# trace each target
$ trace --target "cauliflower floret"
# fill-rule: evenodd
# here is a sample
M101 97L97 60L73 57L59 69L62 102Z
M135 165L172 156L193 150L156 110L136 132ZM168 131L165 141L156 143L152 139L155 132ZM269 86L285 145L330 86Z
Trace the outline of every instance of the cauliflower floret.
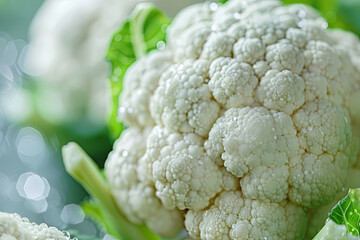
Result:
M226 58L221 57L214 60L210 66L209 74L210 76L210 80L208 84L209 88L212 93L214 97L224 108L239 107L243 106L250 105L254 102L254 90L258 83L258 80L249 64L236 60L238 59Z
M304 152L308 152L314 154L320 154L324 152L334 154L348 146L351 140L351 129L349 116L346 110L325 100L318 100L305 105L297 112L293 116L294 123L298 131L298 137L300 145Z
M171 65L171 60L169 52L165 51L160 51L151 53L133 64L127 71L124 77L123 84L127 86L120 94L119 99L122 105L118 110L118 118L128 126L136 126L143 127L152 126L155 124L150 115L149 104L150 98L158 85L161 73L168 67Z
M224 171L207 157L203 148L203 139L195 134L186 134L172 133L165 129L159 127L155 127L149 137L148 144L148 150L145 155L143 161L149 163L152 168L152 174L155 184L157 190L156 194L162 201L164 206L171 209L175 207L182 209L186 208L199 210L207 206L211 198L223 188L236 189L237 186L235 178L231 177L229 173Z
M280 201L286 198L288 187L287 179L289 175L288 164L298 153L299 147L296 135L296 130L290 117L283 112L270 111L262 107L248 108L232 108L226 111L223 117L219 118L210 132L208 140L205 146L208 155L215 160L221 156L224 162L226 169L237 177L242 178L241 182L242 190L247 197L250 197Z
M261 80L257 90L256 96L263 105L268 108L275 110L282 111L290 115L295 110L302 106L305 100L304 94L303 94L305 86L304 81L300 76L288 70L284 70L280 72L277 70L269 70L266 74Z
M12 214L0 212L0 239L3 240L71 240L69 236L65 233L53 227L49 227L45 224L38 225L30 222L27 218L22 218L17 214Z
M296 46L292 44L287 40L283 40L279 42L268 46L266 50L266 54L265 58L271 68L271 69L282 70L289 70L296 74L300 74L301 73L305 63L305 58L303 53Z
M179 13L172 23L168 30L167 39L172 48L176 49L176 45L172 46L172 44L177 43L177 39L182 37L185 32L193 26L198 24L207 23L211 23L212 11L207 4L201 3L199 4L195 4L186 8L179 12Z
M202 137L207 135L212 125L218 117L220 108L218 104L212 98L211 93L207 84L208 80L208 61L203 60L199 60L194 62L190 61L177 65L172 66L162 74L158 88L155 91L150 102L150 108L151 114L157 124L163 125L170 130L186 133L194 132Z
M203 46L200 58L209 60L213 60L218 57L228 57L232 56L232 52L234 41L235 43L235 38L232 37L222 32L214 32L210 34Z
M149 181L140 181L137 171L137 165L139 158L146 152L146 141L144 141L148 136L151 130L150 128L142 130L135 127L125 130L119 139L115 143L113 152L111 152L105 166L105 173L109 181L114 196L119 206L128 219L135 224L145 224L153 231L161 236L170 237L175 237L183 227L183 222L182 213L178 210L169 210L165 208L155 194L155 188L153 183Z
M257 60L262 59L265 53L265 47L262 41L258 38L241 38L234 44L233 51L234 57L240 61L245 62L251 64L255 63Z
M349 157L346 153L345 147L350 144L351 136L350 120L346 110L327 101L323 100L319 100L305 105L293 116L294 123L298 131L298 138L302 156L295 161L291 162L290 175L289 181L292 188L289 193L290 199L294 202L302 205L308 207L315 205L325 204L332 200L337 193L343 188L346 181L349 164Z
M305 68L314 76L320 76L326 79L326 81L322 81L323 86L320 87L320 89L325 87L326 91L324 98L338 105L344 105L348 100L349 96L355 91L360 89L354 87L356 76L350 76L355 73L353 68L349 70L347 66L352 64L350 58L347 52L341 50L341 48L337 49L322 41L309 41L304 52L306 61ZM310 86L306 88L317 91L312 82L312 78L307 78L305 84Z
M302 239L306 225L306 216L301 207L287 201L283 201L279 203L268 203L257 200L250 199L243 196L240 191L224 191L215 199L214 204L205 210L197 212L191 210L187 212L186 217L185 224L189 232L190 236L196 239L212 240L221 239L232 239L236 240L245 239Z
M200 56L203 45L206 41L211 32L209 28L209 22L201 22L194 25L189 26L179 38L175 39L173 45L169 45L174 48L174 59L177 63L187 59L196 59Z

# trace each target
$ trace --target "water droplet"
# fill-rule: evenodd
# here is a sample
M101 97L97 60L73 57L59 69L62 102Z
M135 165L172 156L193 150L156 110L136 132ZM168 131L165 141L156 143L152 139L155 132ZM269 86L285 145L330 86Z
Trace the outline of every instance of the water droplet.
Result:
M68 231L63 231L62 233L66 236L64 237L70 238L70 233Z
M122 37L122 35L121 34L117 34L115 37L115 41L121 41Z
M328 27L328 23L327 22L323 22L321 25L321 26L323 29L327 29Z
M240 20L241 18L241 14L239 12L235 12L234 15L233 15L235 19Z
M132 114L134 112L133 108L130 107L126 109L129 114Z
M306 13L304 10L300 10L299 12L298 10L298 16L301 18L305 18L307 14Z
M125 113L126 112L126 108L122 106L119 108L119 113Z
M217 25L212 25L211 28L211 30L215 32L219 30L219 26Z
M302 20L297 23L298 27L302 28L303 27L305 26L306 21Z
M114 74L117 76L121 75L122 71L121 67L116 67L114 70Z
M122 151L121 156L123 157L127 157L129 155L128 151L124 151L126 150Z
M164 41L159 41L157 44L157 49L161 50L165 49L166 44L165 43Z
M215 2L211 2L209 5L209 9L212 11L216 11L218 8L219 7L217 3Z

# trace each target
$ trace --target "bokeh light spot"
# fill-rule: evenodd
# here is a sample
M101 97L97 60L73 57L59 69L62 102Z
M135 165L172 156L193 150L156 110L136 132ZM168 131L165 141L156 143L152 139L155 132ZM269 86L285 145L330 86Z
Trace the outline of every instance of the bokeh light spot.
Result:
M74 224L72 225L78 224L84 221L85 215L85 214L80 206L75 204L71 204L64 206L64 207L61 213L61 218L63 222L69 224Z
M47 154L46 146L42 136L40 132L33 128L29 127L25 127L19 131L18 136L17 134L16 142L18 154L22 162L26 165L30 167L38 167L46 160Z
M50 186L47 180L44 178L31 172L29 172L21 175L18 180L16 185L16 189L17 189L19 195L24 198L34 200L40 200L45 199L48 195L50 190Z
M25 208L37 214L42 213L46 211L48 207L48 203L47 203L46 199L34 200L30 199L26 199L24 203Z

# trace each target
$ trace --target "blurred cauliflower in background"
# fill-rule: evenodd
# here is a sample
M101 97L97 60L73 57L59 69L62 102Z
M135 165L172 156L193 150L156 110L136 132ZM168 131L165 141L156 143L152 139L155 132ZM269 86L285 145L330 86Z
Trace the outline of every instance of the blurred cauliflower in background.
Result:
M35 103L41 116L46 120L55 124L70 121L84 117L99 125L105 125L111 104L108 84L106 80L110 73L109 65L105 59L105 54L109 40L112 34L129 15L139 0L129 1L117 0L48 0L43 5L34 19L30 31L30 43L26 61L27 69L38 78L38 91ZM197 0L176 1L172 0L159 0L154 2L167 13L173 15L179 10L188 4L201 1Z
M23 240L46 240L50 239L63 240L77 240L75 239L70 239L69 233L61 231L54 227L49 227L45 224L38 225L35 223L30 222L27 218L23 218L17 214L11 214L0 212L0 240L14 240L18 239Z

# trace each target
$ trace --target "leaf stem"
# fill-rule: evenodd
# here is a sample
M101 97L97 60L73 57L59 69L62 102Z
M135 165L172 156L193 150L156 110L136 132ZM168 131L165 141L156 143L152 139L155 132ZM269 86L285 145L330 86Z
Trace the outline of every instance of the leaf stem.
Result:
M128 222L116 204L114 199L111 193L110 188L104 177L101 175L100 170L95 163L85 152L80 146L72 142L63 147L62 151L64 164L68 173L82 185L91 196L99 201L105 212L105 214L110 220L117 232L116 237L122 240L159 240L159 238L146 227L132 224Z
M151 3L142 3L137 5L135 10L134 11L133 18L131 22L130 20L130 26L132 30L133 34L131 35L133 44L134 44L134 50L136 58L137 59L139 59L147 54L147 49L144 40L144 24L146 21L148 14L154 9L154 5Z

